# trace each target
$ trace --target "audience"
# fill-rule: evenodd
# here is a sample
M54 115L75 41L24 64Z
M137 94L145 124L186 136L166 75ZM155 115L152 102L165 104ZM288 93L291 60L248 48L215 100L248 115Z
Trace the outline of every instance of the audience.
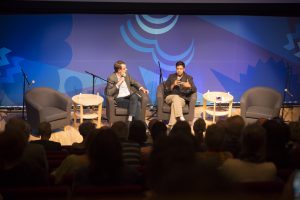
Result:
M87 152L83 153L85 154L72 154L67 156L62 162L58 168L54 170L51 174L54 178L54 180L55 184L59 184L64 182L65 180L72 179L74 175L80 168L88 166L89 162L87 154ZM85 143L87 149L94 139L97 133L96 129L93 130L90 130L91 132L87 134L87 137Z
M0 187L23 186L41 186L47 184L47 172L30 159L24 159L24 152L28 145L28 139L23 132L25 128L25 122L21 120L17 119L12 119L8 121L8 122L4 132L0 136ZM14 125L14 128L11 127Z
M225 123L226 128L226 132L224 142L224 150L232 153L233 157L237 157L239 156L240 148L240 143L241 133L245 125L244 119L240 116L239 115L235 115L226 119Z
M160 137L167 136L167 129L166 125L162 122L157 120L156 122L155 120L155 124L154 122L150 128L149 126L150 134L150 135L152 139L153 145Z
M281 169L289 167L288 166L288 150L287 145L289 141L290 134L289 129L289 127L281 121L277 120L273 119L275 120L268 120L264 123L263 124L264 129L266 130L267 139L267 143L266 150L267 148L266 160L270 162L272 162L276 165L277 169Z
M42 122L39 124L38 131L38 132L41 137L41 139L39 140L31 141L30 143L40 144L41 145L45 148L46 152L54 152L61 151L62 149L61 145L59 142L49 141L50 138L52 133L51 126L52 125L48 122Z
M89 163L88 167L83 168L78 171L75 177L74 185L116 185L130 184L137 183L139 175L134 169L124 164L122 154L122 149L121 144L119 140L114 131L110 128L106 127L101 128L96 130L97 133L94 139L91 143L88 148L88 155Z
M204 119L200 118L199 118L194 122L193 127L194 134L196 141L197 147L197 151L202 152L206 150L206 148L204 144L204 135L203 135L206 130L206 123Z
M207 151L203 152L199 152L196 156L206 164L211 166L212 167L217 168L221 166L225 160L226 160L233 157L231 153L223 150L224 140L226 132L226 131L225 127L219 124L212 124L207 128L204 140L205 145L207 149Z
M242 131L242 135L241 152L240 159L227 159L221 167L221 171L223 172L226 177L235 182L247 182L270 181L275 180L277 171L274 163L265 161L266 155L266 141L267 143L266 131L261 126L256 124L252 124L245 127L246 128Z
M121 141L122 149L122 154L124 163L131 166L136 167L140 166L141 162L141 149L140 144L136 143L138 142L130 141L128 139L128 127L126 123L121 121L118 121L114 123L111 128L115 133L119 139L120 143Z
M24 121L20 119L14 118L11 119L7 121L5 128L6 132L9 133L13 132L18 133L23 137L24 137L27 142L22 158L24 161L33 162L36 164L46 173L48 172L48 160L47 162L46 152L43 146L39 144L29 143L29 139L30 133L31 132L29 124Z
M87 136L94 130L96 129L96 125L92 122L90 121L86 121L81 124L80 124L79 128L79 132L83 139L81 143L73 143L72 146L71 151L75 153L85 153L87 148L86 143Z

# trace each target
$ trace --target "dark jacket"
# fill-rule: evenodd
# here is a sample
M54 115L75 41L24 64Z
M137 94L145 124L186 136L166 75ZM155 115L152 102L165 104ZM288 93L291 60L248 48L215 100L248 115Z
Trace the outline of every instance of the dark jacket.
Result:
M174 86L174 87L171 91L171 86L177 79L177 75L175 72L174 74L170 74L164 86L165 86L165 96L172 94L176 94L178 95L187 101L189 101L189 98L192 93L197 92L197 88L195 86L193 81L193 77L185 73L183 75L181 79L179 79L183 82L187 82L187 81L191 84L191 88L184 88L182 85L178 86Z

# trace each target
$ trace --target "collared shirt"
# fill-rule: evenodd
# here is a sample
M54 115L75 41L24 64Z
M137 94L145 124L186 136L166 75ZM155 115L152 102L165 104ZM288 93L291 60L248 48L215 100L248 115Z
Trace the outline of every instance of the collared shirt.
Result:
M117 98L129 96L130 94L130 92L125 81L125 79L118 88L119 88L119 92L117 96ZM118 81L119 81L121 77L120 78L117 74Z

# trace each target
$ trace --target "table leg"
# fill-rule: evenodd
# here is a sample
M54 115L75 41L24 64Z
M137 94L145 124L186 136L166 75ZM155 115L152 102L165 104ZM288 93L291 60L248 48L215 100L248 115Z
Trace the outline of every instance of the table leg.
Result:
M97 128L100 128L102 126L101 123L102 109L102 103L98 105L98 119Z
M206 106L206 101L203 97L203 118L205 121L206 117L206 108L207 104Z
M80 105L80 124L84 123L83 122L83 105Z
M77 113L76 115L77 111L77 104L75 103L73 104L74 108L74 114L73 112L74 123L75 127L77 123Z
M215 123L216 109L216 102L214 102L213 115L213 123Z
M233 102L232 100L229 104L228 117L231 117L232 110L232 106Z

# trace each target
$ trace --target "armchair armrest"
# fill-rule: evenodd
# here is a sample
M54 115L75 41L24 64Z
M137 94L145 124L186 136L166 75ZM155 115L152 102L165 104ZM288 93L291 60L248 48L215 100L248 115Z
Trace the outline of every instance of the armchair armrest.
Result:
M68 97L63 94L59 93L55 93L55 96L56 98L53 106L56 107L57 107L65 111L69 111L71 108L72 104L72 100Z
M192 121L194 119L195 111L195 106L197 99L197 93L195 92L193 93L192 93L189 99L190 99L189 104L189 119L187 120Z
M164 95L163 86L164 85L160 84L157 89L156 95L157 101L157 108L158 116L162 116L163 112L162 110L164 101Z
M106 100L106 115L109 120L111 119L111 116L114 116L114 111L115 101L113 96L109 96L107 95L105 96Z

